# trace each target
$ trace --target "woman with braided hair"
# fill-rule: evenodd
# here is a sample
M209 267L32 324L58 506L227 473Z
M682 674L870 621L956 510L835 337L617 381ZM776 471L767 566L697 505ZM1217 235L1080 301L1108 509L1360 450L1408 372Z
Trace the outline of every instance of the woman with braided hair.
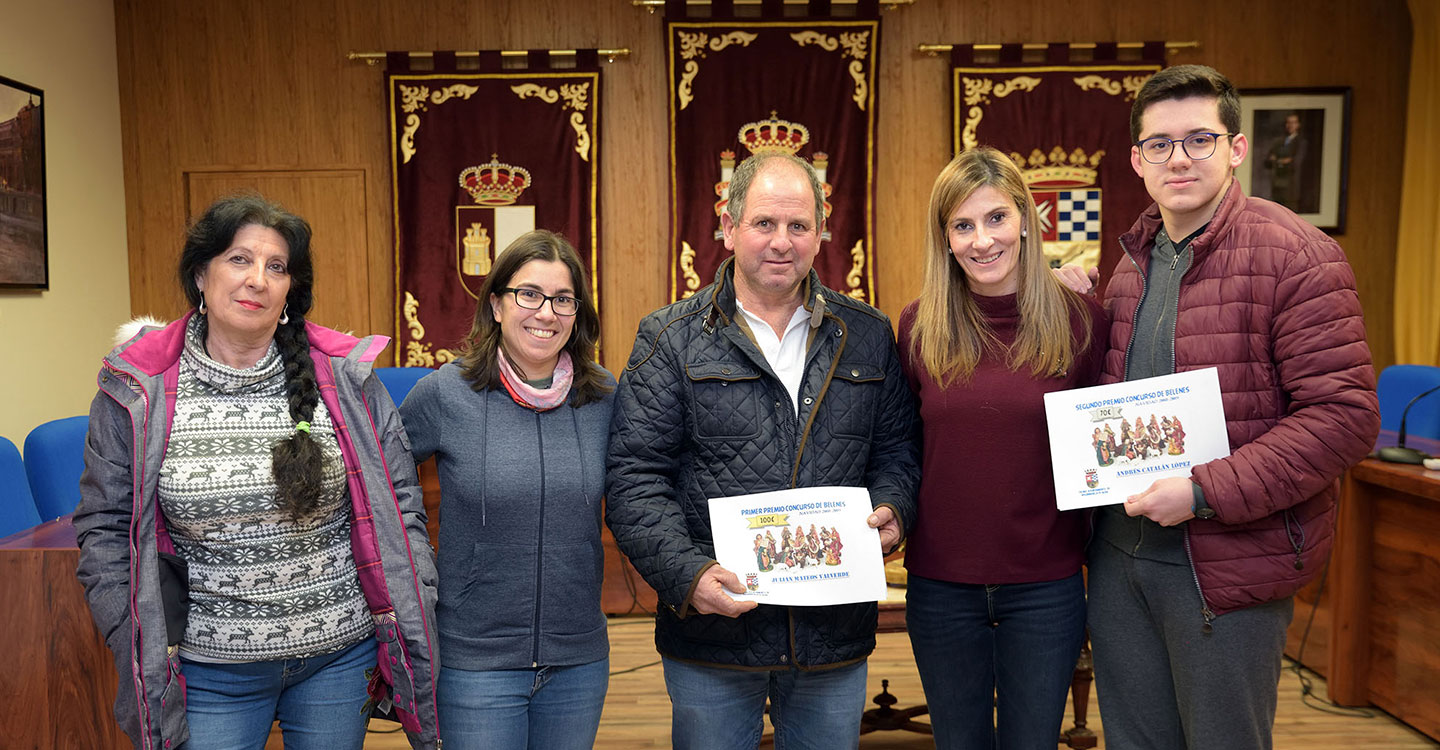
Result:
M279 721L287 748L361 748L371 706L392 710L416 749L437 747L435 600L435 570L415 468L397 409L371 369L387 338L357 339L305 321L314 296L309 224L254 194L217 200L190 226L179 264L179 281L193 312L165 327L144 327L105 357L91 409L80 504L73 517L81 552L79 571L94 619L115 656L119 682L115 715L137 748L263 749L273 722Z

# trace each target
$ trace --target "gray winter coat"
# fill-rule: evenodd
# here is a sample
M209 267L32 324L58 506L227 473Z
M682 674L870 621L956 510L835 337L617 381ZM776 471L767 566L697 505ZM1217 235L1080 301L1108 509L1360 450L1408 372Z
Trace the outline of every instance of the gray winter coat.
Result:
M875 506L890 505L905 529L913 522L919 477L918 420L912 394L902 376L890 322L880 311L823 287L813 269L804 287L804 306L813 316L798 414L787 390L737 321L731 259L720 266L715 283L644 318L617 391L608 462L606 519L621 549L658 594L656 648L667 657L719 666L770 669L838 667L861 660L873 651L877 611L875 603L814 607L762 605L738 618L690 613L692 589L702 572L716 562L707 499L805 486L867 486Z

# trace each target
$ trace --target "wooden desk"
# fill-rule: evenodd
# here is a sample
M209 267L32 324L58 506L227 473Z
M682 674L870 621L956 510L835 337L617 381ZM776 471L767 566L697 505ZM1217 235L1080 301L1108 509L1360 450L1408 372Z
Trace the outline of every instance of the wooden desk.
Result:
M1343 479L1335 541L1324 591L1318 593L1319 581L1297 594L1296 614L1286 652L1297 657L1298 641L1313 608L1314 621L1302 661L1327 678L1331 700L1344 705L1374 704L1435 739L1440 740L1440 472L1368 458L1353 466ZM1407 444L1433 454L1440 454L1440 442L1411 438ZM1377 446L1394 445L1394 434L1382 434Z
M76 572L78 550L69 515L0 540L0 631L9 644L10 662L0 673L0 733L7 748L130 748L130 743L112 717L116 680L111 653L93 625Z

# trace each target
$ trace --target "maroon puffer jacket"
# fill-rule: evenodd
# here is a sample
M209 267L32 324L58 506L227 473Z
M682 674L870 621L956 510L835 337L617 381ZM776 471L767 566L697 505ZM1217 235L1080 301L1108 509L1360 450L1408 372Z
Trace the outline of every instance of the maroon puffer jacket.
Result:
M1291 595L1319 574L1331 545L1339 476L1371 450L1380 429L1375 380L1353 273L1339 244L1283 207L1244 194L1234 181L1206 231L1192 241L1194 260L1181 282L1175 349L1175 372L1217 366L1232 455L1194 467L1192 475L1215 514L1212 520L1193 519L1187 523L1187 543L1207 608L1217 614ZM1152 241L1162 221L1153 204L1121 239L1125 253L1107 287L1104 304L1113 320L1102 383L1122 381L1135 317L1142 296Z

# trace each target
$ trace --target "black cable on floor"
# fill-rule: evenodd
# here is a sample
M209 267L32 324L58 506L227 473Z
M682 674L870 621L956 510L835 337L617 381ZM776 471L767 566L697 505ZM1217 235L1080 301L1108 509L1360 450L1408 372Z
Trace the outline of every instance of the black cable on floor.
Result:
M1320 696L1316 690L1312 677L1319 677L1317 673L1304 666L1301 660L1318 609L1318 605L1324 590L1330 562L1327 558L1325 566L1322 570L1314 601L1311 607L1300 641L1295 659L1283 658L1290 663L1289 669L1293 671L1300 683L1302 704L1315 710L1336 715L1370 719L1376 717L1375 712L1369 709L1341 706L1326 698Z
M654 661L629 668L610 672L610 676L622 675L661 664L660 660Z

